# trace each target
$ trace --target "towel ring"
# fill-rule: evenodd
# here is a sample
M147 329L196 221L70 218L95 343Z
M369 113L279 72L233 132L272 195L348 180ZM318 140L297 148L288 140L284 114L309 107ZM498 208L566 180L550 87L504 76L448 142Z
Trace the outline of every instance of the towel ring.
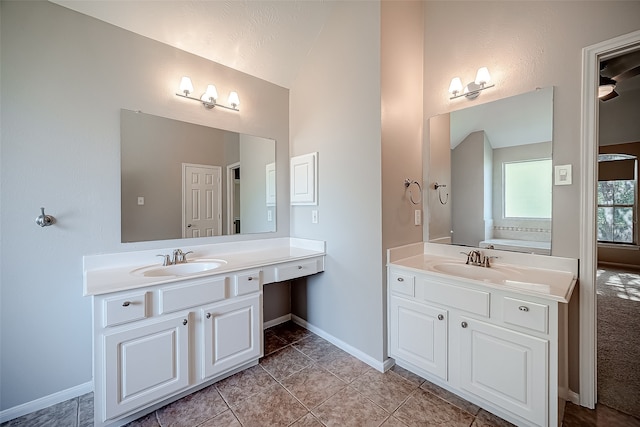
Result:
M405 179L404 184L405 188L409 190L409 198L412 204L417 205L421 203L422 201L422 189L420 183L416 181L413 181L409 179ZM420 198L419 196L419 200L414 200L413 194L410 187L411 185L415 185L418 187Z
M442 205L446 205L448 201L449 195L449 193L446 193L446 197L444 201L443 201L442 197L441 188L446 188L446 185L442 184L438 184L436 181L434 185L434 191L435 189L438 193L438 196L439 200Z

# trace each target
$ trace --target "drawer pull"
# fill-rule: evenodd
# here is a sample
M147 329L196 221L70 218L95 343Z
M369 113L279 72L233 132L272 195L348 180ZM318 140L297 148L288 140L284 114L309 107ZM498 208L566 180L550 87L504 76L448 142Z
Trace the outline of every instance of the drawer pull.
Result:
M526 306L519 306L519 310L523 312L528 312L529 310L530 309Z
M124 302L123 302L122 306L124 307L128 307L131 303L130 301L126 301Z
M439 319L437 320L443 320L444 318L445 317L441 314L438 314L437 318Z
M210 314L212 313L206 313L206 318L209 319L210 319L212 315Z
M182 323L183 325L187 325L188 324L188 320L186 319L184 319Z
M400 277L398 277L397 280L399 282L403 282L404 280L404 278Z
M253 277L249 276L251 277L247 277L249 278L246 280L251 281L253 280Z
M298 268L300 271L303 267L300 265L298 265L297 269Z
M467 328L468 324L467 322L463 321L461 324L462 328Z

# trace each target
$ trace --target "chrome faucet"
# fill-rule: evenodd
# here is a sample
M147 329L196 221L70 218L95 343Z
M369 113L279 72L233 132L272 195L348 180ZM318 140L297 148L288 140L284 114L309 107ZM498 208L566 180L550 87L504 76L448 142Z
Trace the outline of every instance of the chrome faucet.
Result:
M172 256L168 254L162 254L156 255L163 257L163 266L175 265L176 264L187 263L187 255L194 252L192 251L184 252L180 249L175 249Z
M499 258L496 256L487 256L483 255L481 251L477 250L473 250L467 253L463 252L460 253L467 256L466 264L470 264L475 266L479 266L489 268L491 265L491 259Z

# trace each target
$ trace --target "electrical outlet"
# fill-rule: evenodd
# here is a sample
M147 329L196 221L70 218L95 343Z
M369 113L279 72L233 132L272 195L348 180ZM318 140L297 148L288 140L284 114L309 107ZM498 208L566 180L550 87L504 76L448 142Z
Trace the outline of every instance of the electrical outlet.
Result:
M271 210L268 210L267 213L267 221L269 222L273 221L273 215Z
M145 204L145 202L144 197L140 196L137 199L137 204L141 206Z
M417 226L421 225L421 210L415 210L414 213L414 224Z
M311 219L312 223L317 224L318 222L318 211L316 210L312 210L311 213Z

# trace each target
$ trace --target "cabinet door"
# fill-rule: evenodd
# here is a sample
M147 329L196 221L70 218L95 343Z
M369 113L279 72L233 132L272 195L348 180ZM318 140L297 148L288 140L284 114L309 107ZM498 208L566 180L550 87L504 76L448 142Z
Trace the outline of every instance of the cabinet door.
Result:
M103 420L111 419L161 399L182 389L189 385L189 331L190 313L183 313L169 317L163 317L162 320L104 335L104 355L103 378L105 402Z
M472 319L461 317L460 324L451 326L460 328L460 374L461 388L528 420L537 425L544 426L548 424L547 392L548 380L548 341Z
M447 311L424 304L397 297L392 295L390 311L390 350L391 356L404 360L426 371L443 379L447 380Z
M258 358L262 355L262 334L261 294L257 293L247 297L235 299L229 302L216 304L202 309L202 313L204 325L203 330L202 368L203 378L210 377Z

